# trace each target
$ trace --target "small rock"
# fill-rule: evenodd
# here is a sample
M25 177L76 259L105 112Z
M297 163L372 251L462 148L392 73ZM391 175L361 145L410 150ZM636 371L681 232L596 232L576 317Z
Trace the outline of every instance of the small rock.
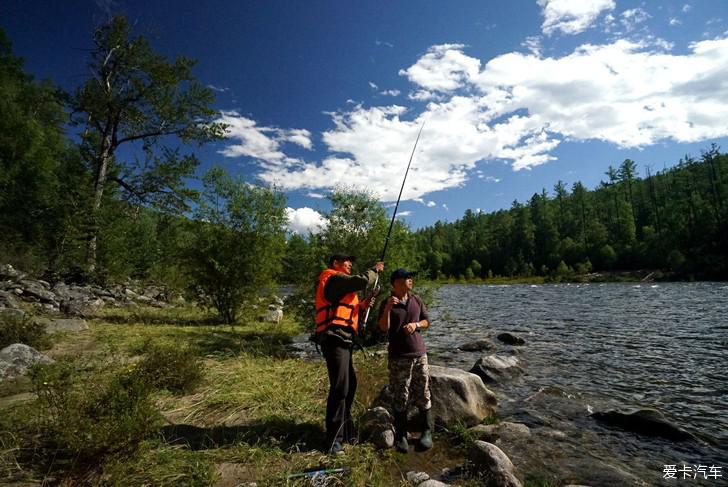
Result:
M270 310L264 314L259 316L259 321L279 324L283 318L283 311L280 309L276 309L274 310Z
M71 318L73 319L56 319L50 320L46 325L46 333L74 332L84 331L89 329L87 322L82 319Z
M23 310L12 308L0 308L0 319L15 320L21 320L25 317L25 313Z
M614 410L606 412L596 412L591 415L596 420L611 426L615 426L626 430L643 434L649 436L654 436L661 437L676 441L696 440L696 437L691 433L678 426L674 425L665 417L663 413L655 409L648 409L643 409L624 412Z
M362 440L374 444L377 448L386 449L394 447L394 430L392 425L393 419L389 412L384 407L376 407L366 411L359 420L359 429Z
M17 308L18 306L17 302L13 293L6 291L0 291L0 307Z
M128 288L125 288L124 290L124 294L127 298L132 299L138 299L139 297L139 295L135 292L132 290Z
M487 475L491 480L490 485L495 485L499 487L522 487L521 483L514 473L514 466L509 458L503 451L493 444L482 441L475 441L471 448L469 458L478 472Z
M482 339L469 342L464 344L458 347L461 351L491 351L496 349L496 345L489 339Z
M55 294L45 288L37 281L26 279L20 281L23 291L23 296L31 296L42 302L45 302L57 304L55 298L56 298Z
M418 487L447 487L450 485L433 479L429 479L431 480L426 480L426 481L419 484L418 483Z
M525 344L525 340L518 336L507 332L497 334L497 339L506 344L511 345L519 346Z
M470 372L475 374L482 378L484 383L493 383L502 381L516 376L523 372L519 365L519 359L514 356L507 356L489 355L478 360L471 369Z
M475 438L490 443L495 443L502 439L505 441L517 437L531 436L531 430L524 424L520 423L502 422L497 424L485 425L483 424L472 427L468 431L472 433Z
M406 475L407 480L412 484L417 485L430 479L430 476L425 472L408 471Z
M29 346L24 344L17 343L8 346L0 351L0 380L12 379L26 374L31 366L37 363L52 363L53 360Z
M16 279L22 276L22 273L14 269L12 265L8 264L0 266L0 277L7 279Z

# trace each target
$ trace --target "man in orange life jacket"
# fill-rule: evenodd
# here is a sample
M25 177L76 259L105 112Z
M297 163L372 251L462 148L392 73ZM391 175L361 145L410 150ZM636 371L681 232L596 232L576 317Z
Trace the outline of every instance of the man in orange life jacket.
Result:
M377 262L371 269L360 275L351 275L352 263L355 257L345 254L333 254L329 260L329 267L320 274L316 292L316 337L326 361L330 385L327 402L326 423L327 444L333 454L342 451L344 442L352 442L355 438L351 409L357 386L357 381L352 360L353 342L359 328L359 313L371 304L372 298L360 302L357 293L374 284L378 273L384 269L384 262Z

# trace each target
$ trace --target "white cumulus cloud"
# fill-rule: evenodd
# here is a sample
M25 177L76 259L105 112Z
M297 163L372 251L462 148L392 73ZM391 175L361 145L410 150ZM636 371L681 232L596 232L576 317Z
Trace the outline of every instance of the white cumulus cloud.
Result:
M307 235L311 233L315 234L320 232L326 225L326 218L315 210L308 207L305 207L296 209L289 207L286 210L288 221L288 227L290 231L303 235Z
M542 26L543 34L550 35L557 31L560 31L565 34L577 34L589 28L597 19L602 12L609 12L615 8L615 4L614 0L537 0L538 5L542 8L542 13L544 20Z
M413 91L427 91L434 97L419 111L397 104L378 106L351 105L332 114L333 127L321 135L328 152L321 161L288 161L278 145L266 140L250 145L279 164L262 164L258 177L285 190L304 189L317 192L345 184L371 189L387 202L396 200L404 171L420 126L425 123L402 198L424 202L424 195L462 185L485 160L506 160L516 170L527 169L554 159L552 152L562 142L598 140L626 148L639 148L664 141L695 142L728 135L728 84L724 73L728 71L728 37L691 43L687 52L672 54L670 44L659 38L637 41L618 40L604 45L585 44L560 57L549 57L536 53L510 52L485 61L468 55L464 46L456 44L433 46L411 66L399 72L411 82Z

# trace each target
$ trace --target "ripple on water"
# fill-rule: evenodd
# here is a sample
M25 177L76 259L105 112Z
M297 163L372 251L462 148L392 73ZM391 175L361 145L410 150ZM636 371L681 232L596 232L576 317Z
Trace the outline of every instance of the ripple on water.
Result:
M724 466L728 457L728 382L726 374L728 332L725 311L728 307L728 286L716 283L667 283L651 285L601 283L589 286L550 285L444 286L440 288L433 310L433 317L444 314L450 318L448 323L434 321L432 331L441 326L447 330L443 333L428 333L425 338L434 361L468 369L481 353L453 352L454 348L466 339L492 337L505 330L526 337L527 346L517 348L528 363L527 374L513 386L505 385L502 391L517 404L543 387L558 387L573 395L589 396L588 403L575 408L586 418L589 409L641 407L656 407L681 426L721 446L713 449L699 445L679 445L680 452L665 443L629 434L610 434L610 440L586 446L595 452L605 449L618 459L629 449L651 455L651 465L688 458L704 462L722 457ZM624 458L625 462L639 478L634 459ZM509 353L513 349L496 341L499 353ZM592 424L586 419L582 426Z

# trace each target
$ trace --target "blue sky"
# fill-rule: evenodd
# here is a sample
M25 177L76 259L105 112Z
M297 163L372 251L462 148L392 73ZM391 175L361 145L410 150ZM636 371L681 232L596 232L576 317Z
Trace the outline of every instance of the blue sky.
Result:
M292 228L300 231L315 228L327 206L326 194L339 185L374 191L387 203L395 199L420 124L426 123L400 207L400 216L414 228L459 218L467 208L489 211L509 207L514 199L522 201L563 179L569 186L578 179L592 189L603 179L606 168L629 158L636 161L642 175L649 164L653 172L674 164L685 154L696 156L712 142L728 149L728 3L718 0L642 2L610 0L413 1L409 2L273 1L71 1L11 1L0 3L0 22L31 73L70 89L84 81L91 30L111 12L124 12L156 49L168 56L185 55L198 59L195 75L217 92L216 108L231 127L228 140L197 150L203 162L201 171L218 164L254 183L275 184L287 194Z

